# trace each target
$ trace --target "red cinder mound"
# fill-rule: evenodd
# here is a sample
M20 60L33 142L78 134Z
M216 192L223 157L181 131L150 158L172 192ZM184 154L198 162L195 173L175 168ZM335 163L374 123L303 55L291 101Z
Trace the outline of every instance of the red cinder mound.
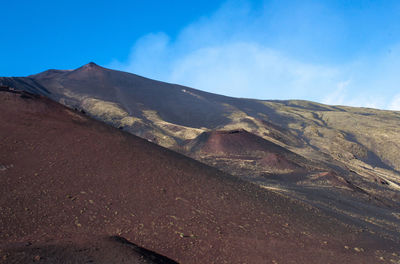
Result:
M235 178L193 160L91 119L45 98L1 91L0 100L0 263L140 263L144 259L151 263L221 263L368 263L398 261L400 242L382 238L375 234L360 231L361 227L328 216L317 210Z
M207 155L225 158L240 159L252 159L258 161L262 166L271 167L278 169L296 169L300 168L302 164L307 162L304 158L272 142L250 133L243 129L238 130L220 131L215 131L205 132L201 134L195 139L187 143L184 147L186 151L190 155Z
M283 152L287 152L287 150L273 143L255 135L250 133L243 129L238 130L222 131L217 131L205 132L200 135L196 143L192 148L195 150L207 153L222 153L236 155L241 155L253 153L257 151Z

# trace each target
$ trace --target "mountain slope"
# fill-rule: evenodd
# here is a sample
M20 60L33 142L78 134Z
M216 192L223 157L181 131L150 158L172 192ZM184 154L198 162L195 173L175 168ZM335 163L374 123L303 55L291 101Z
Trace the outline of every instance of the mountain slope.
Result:
M72 108L165 147L178 151L205 163L279 193L308 203L327 212L347 217L352 221L360 221L366 227L388 235L399 233L400 199L400 119L399 112L325 105L304 101L267 101L228 97L204 92L186 87L152 80L132 74L108 69L90 63L75 70L51 70L26 77L0 78L0 84L14 88L41 94ZM247 157L238 155L234 149L226 148L224 152L202 153L197 151L197 147L191 148L190 144L201 143L203 135L215 135L216 131L234 131L246 129L246 138L260 137L252 142ZM302 171L291 168L289 172L280 168L282 159L288 153L293 153L294 161L300 160ZM279 147L272 154L267 151L257 153L250 150L265 149L266 141Z
M352 223L327 215L304 204L262 189L151 143L95 121L80 113L66 108L45 98L21 92L2 89L0 93L0 134L1 138L0 159L3 167L0 173L1 208L0 225L1 263L19 262L23 260L38 261L45 263L64 262L79 263L90 261L96 263L106 263L116 256L127 262L141 263L140 259L147 256L157 263L174 263L160 255L139 249L144 247L183 263L264 263L269 261L281 263L335 263L339 261L346 263L362 262L368 263L399 261L399 241L382 237L378 234L361 230L357 223Z

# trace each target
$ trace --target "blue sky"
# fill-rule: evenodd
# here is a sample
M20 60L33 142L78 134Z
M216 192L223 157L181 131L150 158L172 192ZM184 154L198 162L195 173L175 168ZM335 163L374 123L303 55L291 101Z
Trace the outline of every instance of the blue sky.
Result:
M0 52L0 76L23 76L39 72L49 68L73 69L92 60L103 66L136 73L147 77L190 86L199 89L232 96L265 99L302 99L331 104L339 104L400 110L400 1L381 1L310 0L294 1L179 1L76 1L2 1L2 13Z

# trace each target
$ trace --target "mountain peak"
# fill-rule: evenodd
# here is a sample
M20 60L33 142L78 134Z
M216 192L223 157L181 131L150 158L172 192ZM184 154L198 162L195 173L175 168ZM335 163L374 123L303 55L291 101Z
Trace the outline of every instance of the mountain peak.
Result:
M83 67L92 68L102 68L100 66L93 62L89 62L89 63L83 66Z
M99 72L103 70L105 70L106 69L102 67L93 62L90 62L76 69L75 71L82 72L80 71L89 72Z

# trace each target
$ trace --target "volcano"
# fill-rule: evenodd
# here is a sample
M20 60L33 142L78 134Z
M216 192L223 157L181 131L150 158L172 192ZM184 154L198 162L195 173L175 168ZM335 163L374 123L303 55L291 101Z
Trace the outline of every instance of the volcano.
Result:
M352 262L397 261L400 211L399 112L340 106L330 106L312 102L293 100L284 101L235 98L209 93L178 85L153 80L133 74L109 69L90 63L73 70L51 70L25 77L0 77L1 94L0 153L1 212L0 233L1 243L0 260L5 263L39 261L51 263L64 261L107 263L115 256L122 257L116 262L143 261L173 261L187 263L262 263L269 262L287 263Z

